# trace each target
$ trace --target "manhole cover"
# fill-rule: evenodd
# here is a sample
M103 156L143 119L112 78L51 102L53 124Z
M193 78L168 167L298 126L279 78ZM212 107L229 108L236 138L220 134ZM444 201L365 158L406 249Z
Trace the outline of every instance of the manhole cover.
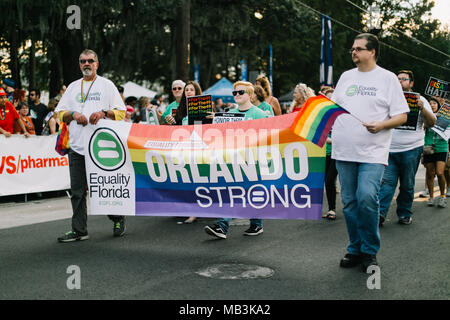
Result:
M254 265L236 264L217 264L196 272L198 274L205 277L219 279L251 279L268 278L274 275L274 270L267 267L258 266Z

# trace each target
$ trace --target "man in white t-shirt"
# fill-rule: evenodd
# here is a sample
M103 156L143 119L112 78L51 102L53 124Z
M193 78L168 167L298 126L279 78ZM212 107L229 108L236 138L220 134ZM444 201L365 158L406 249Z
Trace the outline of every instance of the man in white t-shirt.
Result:
M336 167L338 171L341 185L341 194L343 205L343 210L350 242L347 248L348 252L340 262L340 266L345 268L354 267L361 264L365 273L370 265L378 265L376 255L380 247L379 224L379 205L378 194L385 166L388 161L389 148L391 140L391 129L403 124L406 120L409 108L397 78L395 74L376 65L379 52L379 45L378 38L371 34L366 33L356 36L351 50L352 58L357 67L343 73L340 78L331 99L351 113L339 116L334 124L332 134L333 147L332 152L332 158L336 160Z
M409 225L412 221L412 213L411 209L414 198L415 177L420 162L420 158L423 151L425 133L424 126L432 128L437 120L427 100L420 95L417 103L419 110L419 114L415 130L408 130L407 126L397 128L393 130L389 156L388 165L385 169L379 196L380 200L380 226L382 226L387 216L389 208L397 186L398 181L400 182L399 193L396 200L397 204L397 213L399 224ZM414 76L412 71L406 70L398 71L398 79L404 92L411 92L414 84Z
M68 155L71 184L71 202L73 211L72 224L72 230L58 238L58 242L70 242L88 239L87 224L87 210L86 199L87 193L86 189L87 183L84 154L84 144L83 127L89 123L95 125L101 119L122 120L125 115L125 105L115 85L109 80L96 74L99 64L97 55L94 51L87 49L80 54L79 65L83 78L73 82L68 86L55 111L59 115L60 121L68 124L70 150ZM125 233L124 216L108 216L114 223L113 232L114 236L121 236Z

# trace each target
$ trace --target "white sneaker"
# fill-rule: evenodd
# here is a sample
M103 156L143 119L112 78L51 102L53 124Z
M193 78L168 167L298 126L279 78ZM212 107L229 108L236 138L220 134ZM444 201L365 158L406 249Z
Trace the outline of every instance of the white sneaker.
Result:
M447 206L447 202L446 198L442 197L439 197L438 203L438 207L443 208L445 208Z
M450 187L447 187L446 197L450 197Z
M429 191L427 190L422 191L419 195L419 197L424 198L428 197L429 195Z
M427 206L432 207L430 206L434 206L434 199L430 197L428 200L427 205Z

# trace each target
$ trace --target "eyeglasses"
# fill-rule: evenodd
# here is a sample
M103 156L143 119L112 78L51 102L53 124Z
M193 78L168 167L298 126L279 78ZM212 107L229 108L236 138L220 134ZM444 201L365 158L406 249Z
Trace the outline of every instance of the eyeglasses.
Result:
M411 79L407 78L400 78L399 76L398 80L401 81L408 81Z
M242 95L246 94L244 93L249 93L245 90L239 90L235 91L232 91L233 96L236 96L237 94Z
M29 94L30 98L32 96L35 96L35 94Z
M90 64L95 63L93 62L97 62L93 59L81 59L79 60L80 64L84 65L82 64L85 64L87 62Z
M353 51L360 52L364 50L371 51L367 48L355 47L357 48L351 48L349 51L350 54L354 53L353 52Z
M175 87L171 89L174 91L182 90L184 88L180 87Z

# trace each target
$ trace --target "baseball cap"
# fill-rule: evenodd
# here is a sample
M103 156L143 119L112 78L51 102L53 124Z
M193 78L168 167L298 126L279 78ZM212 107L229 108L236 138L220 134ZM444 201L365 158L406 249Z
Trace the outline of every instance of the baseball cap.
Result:
M13 80L12 79L8 79L6 77L3 81L4 84L10 87L14 88L16 86L14 86L15 84Z
M3 88L0 88L0 96L6 96L7 95Z

